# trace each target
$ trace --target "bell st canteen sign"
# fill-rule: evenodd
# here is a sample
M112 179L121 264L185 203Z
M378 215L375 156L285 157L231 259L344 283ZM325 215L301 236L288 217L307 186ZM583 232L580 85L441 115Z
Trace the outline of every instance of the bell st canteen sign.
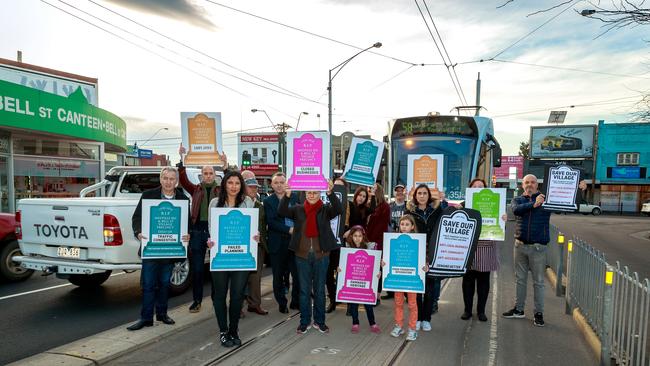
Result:
M0 125L45 132L102 142L112 145L124 151L126 150L126 123L114 114L89 104L80 89L65 97L16 84L0 80Z

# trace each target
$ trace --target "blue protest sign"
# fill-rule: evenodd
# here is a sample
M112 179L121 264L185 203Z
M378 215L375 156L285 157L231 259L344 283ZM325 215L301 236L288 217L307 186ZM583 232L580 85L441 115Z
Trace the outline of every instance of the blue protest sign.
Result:
M165 258L187 258L187 243L182 242L181 237L187 233L188 212L187 201L179 200L143 200L142 209L142 232L145 238L142 242L142 258L148 259Z
M343 176L348 182L362 185L371 186L376 182L384 146L382 142L371 140L357 138L353 138L351 144L350 153L347 160L345 169Z
M210 271L245 271L249 270L254 271L257 267L257 244L252 238L258 233L258 221L259 209L216 208L212 208L210 223L210 232L211 238L215 241L215 245L210 249Z
M385 291L407 292L424 293L424 281L426 272L422 269L425 267L425 260L426 234L384 233L384 239L383 258L384 262L383 277L383 287Z

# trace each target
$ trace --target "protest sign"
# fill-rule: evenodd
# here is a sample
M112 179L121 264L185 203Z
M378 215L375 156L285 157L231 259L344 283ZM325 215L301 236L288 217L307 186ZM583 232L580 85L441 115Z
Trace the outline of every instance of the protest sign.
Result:
M258 232L258 221L259 209L255 208L211 208L210 217L210 237L214 240L215 244L210 250L210 271L255 271L257 268L257 255L258 245L253 238Z
M322 131L310 131L306 132L287 132L287 181L292 190L297 191L326 191L328 187L328 180L330 176L330 150L329 133Z
M465 207L477 210L481 213L482 225L479 240L488 240L505 241L505 228L506 222L502 218L505 214L506 206L506 188L466 188L466 196Z
M349 153L343 175L344 178L350 183L368 186L372 186L376 182L382 155L385 143L373 140L354 137L351 142Z
M383 259L384 263L383 274L383 290L388 291L407 292L424 293L424 289L425 271L421 270L425 266L426 260L426 234L384 233L383 250Z
M428 275L436 277L455 277L462 276L466 271L468 265L472 263L481 230L481 213L473 209L458 209L453 207L449 207L444 209L441 216L436 223L435 229L431 239L428 258L429 262L429 268Z
M381 258L381 251L353 248L341 248L339 267L341 271L338 275L336 297L336 301L340 302L376 305L379 278L377 276L379 273Z
M142 199L142 218L141 225L143 238L141 242L142 247L141 255L142 259L187 258L187 243L181 240L183 235L187 234L188 230L188 201L184 200L158 200Z
M547 166L545 170L543 192L545 196L545 202L541 205L546 209L557 211L576 211L578 207L576 200L579 187L579 183L581 178L581 171L566 165L560 165L558 166Z
M226 163L222 161L220 154L223 150L221 122L221 112L181 112L181 122L182 144L186 150L186 155L184 161L184 166L224 165Z
M334 184L332 189L341 203L343 209L342 214L337 216L330 220L330 226L339 246L345 246L345 242L342 238L345 231L345 224L342 220L346 217L347 203L346 205L347 195L347 188L342 185L338 185ZM326 192L321 192L321 200L325 203L329 203L329 199L327 197Z
M443 169L444 155L440 154L409 154L407 162L407 186L409 190L422 184L426 184L430 190L437 189L443 191Z

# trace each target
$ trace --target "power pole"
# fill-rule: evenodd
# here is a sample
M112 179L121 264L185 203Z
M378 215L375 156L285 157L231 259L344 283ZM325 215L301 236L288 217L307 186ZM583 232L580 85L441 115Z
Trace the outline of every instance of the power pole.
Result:
M281 167L280 171L286 172L286 132L293 127L286 123L276 124L276 128L278 132L279 138L279 154L278 163L279 167Z

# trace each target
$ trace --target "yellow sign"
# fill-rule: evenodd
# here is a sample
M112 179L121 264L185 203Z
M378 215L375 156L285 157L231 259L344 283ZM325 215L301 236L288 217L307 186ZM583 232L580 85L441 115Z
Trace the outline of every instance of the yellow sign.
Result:
M220 113L185 113L181 113L182 123L183 144L188 152L183 162L187 166L224 165L220 155L221 147L221 128Z

